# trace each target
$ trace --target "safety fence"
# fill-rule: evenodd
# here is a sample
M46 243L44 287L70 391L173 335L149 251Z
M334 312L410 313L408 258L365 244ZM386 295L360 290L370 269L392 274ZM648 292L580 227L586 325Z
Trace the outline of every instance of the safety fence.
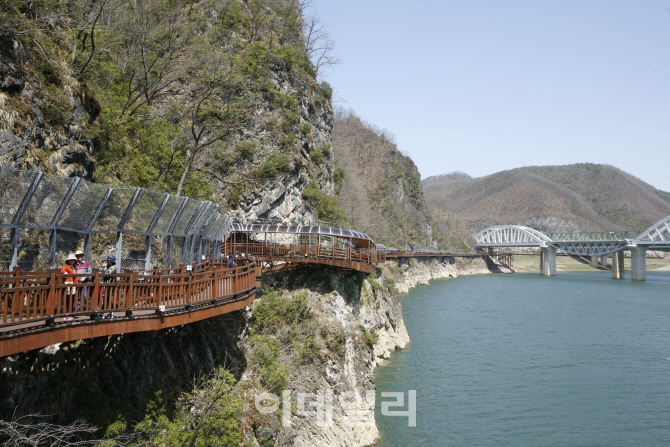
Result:
M87 282L74 282L87 277L80 274L59 274L55 269L45 273L23 272L17 268L11 272L2 272L0 279L0 335L24 323L43 321L48 326L87 316L92 320L100 319L106 316L131 316L134 311L154 311L167 312L177 309L191 309L213 300L232 299L241 293L256 287L260 269L254 262L228 269L226 260L210 259L202 263L175 268L135 271L127 270L121 273L103 274L96 270Z
M148 270L154 267L169 268L180 263L189 264L206 256L219 257L221 242L232 221L230 217L217 212L220 205L141 188L93 183L78 177L61 177L40 172L0 167L0 271L8 271L17 266L23 271L44 271L62 263L68 253L81 249L94 266L102 267L105 258L112 253L116 258L117 272L127 269Z

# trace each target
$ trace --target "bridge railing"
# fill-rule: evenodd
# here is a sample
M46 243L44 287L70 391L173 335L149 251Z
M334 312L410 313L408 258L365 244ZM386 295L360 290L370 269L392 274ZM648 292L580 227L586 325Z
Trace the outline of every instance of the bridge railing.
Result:
M623 241L629 239L631 240L636 238L644 231L640 230L638 231L611 231L589 232L577 232L555 233L548 233L545 235L554 241Z
M371 264L376 264L385 261L385 256L373 250L357 249L323 245L316 245L264 243L230 242L223 243L223 252L227 254L243 253L253 256L284 257L298 259L311 258L332 259L348 261L363 262Z
M254 289L261 268L255 262L229 269L226 260L210 259L200 264L193 264L190 271L183 265L177 268L159 269L138 272L127 270L121 273L105 274L95 271L89 283L73 283L74 279L86 276L78 274L59 274L55 269L45 273L23 272L18 268L11 272L4 272L0 279L0 329L32 321L52 320L57 317L90 315L93 319L103 313L118 311L150 310L169 309L175 307L207 303L215 299L222 299L226 302L235 300L237 294Z

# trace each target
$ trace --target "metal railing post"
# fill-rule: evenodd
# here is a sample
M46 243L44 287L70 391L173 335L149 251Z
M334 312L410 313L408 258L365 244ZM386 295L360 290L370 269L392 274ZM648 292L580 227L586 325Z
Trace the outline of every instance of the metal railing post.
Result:
M12 220L11 225L18 225L22 219L34 194L44 175L43 171L39 171L26 192ZM9 270L11 270L17 265L18 251L18 228L15 226L11 227L10 240L10 255Z
M57 232L56 227L65 210L81 180L82 179L76 176L60 204L50 223L51 227L49 245L49 258L48 262L49 268L54 268L56 264L55 255L56 257L57 241Z
M145 270L151 269L151 234L156 226L161 215L169 199L170 195L166 194L161 204L154 215L146 231L147 233L145 241Z
M122 264L122 254L123 234L123 230L125 225L140 194L142 190L141 188L137 188L134 193L117 227L116 256L116 272L119 273L121 272Z

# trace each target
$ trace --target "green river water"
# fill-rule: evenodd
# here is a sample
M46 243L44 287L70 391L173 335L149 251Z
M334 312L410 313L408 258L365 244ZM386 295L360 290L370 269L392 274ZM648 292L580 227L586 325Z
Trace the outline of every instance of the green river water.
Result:
M556 277L542 277L537 274L483 275L433 281L427 286L419 286L401 297L404 318L411 340L408 348L393 353L387 364L376 369L377 398L376 417L382 438L380 446L651 446L670 445L670 273L648 273L647 282L613 280L607 272L578 273L562 272ZM394 409L407 409L408 390L416 390L416 427L409 427L409 417L381 415L381 402L396 400L381 396L385 392L403 392L406 405Z

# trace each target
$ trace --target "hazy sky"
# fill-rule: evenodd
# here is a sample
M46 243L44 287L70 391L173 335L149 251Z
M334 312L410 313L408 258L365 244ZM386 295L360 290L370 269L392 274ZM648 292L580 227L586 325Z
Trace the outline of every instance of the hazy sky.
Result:
M663 190L670 191L670 0L616 0L448 1L314 0L312 9L326 22L342 62L325 76L345 103L339 105L353 108L362 119L395 133L399 149L412 157L424 177L460 170L476 177L520 166L569 164L583 162L612 164Z

